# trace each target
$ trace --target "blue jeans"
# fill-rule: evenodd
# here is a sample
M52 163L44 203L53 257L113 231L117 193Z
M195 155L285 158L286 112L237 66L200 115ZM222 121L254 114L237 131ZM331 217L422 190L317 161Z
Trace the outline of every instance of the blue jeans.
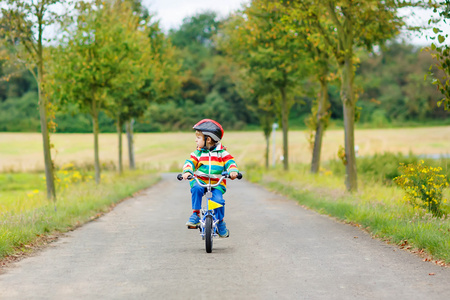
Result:
M193 182L195 183L191 189L192 199L192 209L195 210L201 210L202 197L206 193L207 189L203 187L199 186L197 182ZM217 189L212 188L212 198L211 200L224 206L221 207L216 209L214 209L214 213L217 219L221 221L223 221L225 208L224 209L225 204L225 200L223 199L223 195L221 191Z

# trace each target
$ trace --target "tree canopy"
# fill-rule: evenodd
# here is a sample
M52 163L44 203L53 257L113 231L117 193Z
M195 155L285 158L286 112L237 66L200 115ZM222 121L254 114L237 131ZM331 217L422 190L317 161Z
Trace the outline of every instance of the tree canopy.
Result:
M297 128L304 128L306 122L313 131L314 145L311 172L318 172L320 157L321 137L328 123L343 125L345 132L343 158L347 171L346 182L348 190L357 190L356 171L353 134L356 122L366 126L402 125L406 122L427 122L448 119L446 94L447 49L445 45L446 34L435 28L435 42L428 53L398 40L398 32L404 25L402 16L397 12L400 7L417 3L392 0L383 2L371 0L279 1L255 0L222 20L211 10L186 18L181 26L166 34L162 32L156 19L138 0L102 1L78 1L63 26L64 30L53 43L46 43L41 31L49 14L28 18L25 8L43 11L37 3L53 4L58 1L19 2L10 0L9 5L13 10L2 10L2 38L10 40L0 48L0 130L40 130L46 133L48 127L60 132L94 132L96 179L100 178L98 150L98 135L100 131L118 131L119 157L118 169L122 170L122 130L125 123L130 150L133 122L135 131L161 131L190 129L199 119L208 118L217 119L226 129L262 128L267 142L266 163L268 167L269 136L272 122L280 122L283 132L283 148L284 168L288 169L289 159L288 131L292 124ZM430 65L437 91L423 79ZM434 5L444 21L446 16L444 2ZM11 16L18 16L22 30L20 36L15 36L18 26ZM10 63L21 61L26 64Z

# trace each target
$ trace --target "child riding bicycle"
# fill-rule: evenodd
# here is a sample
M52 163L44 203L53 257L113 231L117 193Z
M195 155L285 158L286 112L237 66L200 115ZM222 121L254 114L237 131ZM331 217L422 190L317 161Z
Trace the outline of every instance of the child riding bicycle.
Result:
M193 126L196 131L196 136L195 141L197 146L197 150L191 153L190 158L187 159L183 167L183 179L187 180L190 175L195 175L203 183L208 183L210 179L212 184L217 183L221 176L222 172L227 171L233 181L238 175L238 169L233 157L227 152L225 147L220 142L224 133L222 126L216 121L209 119L203 119ZM224 179L221 184L212 189L212 201L213 201L223 206L214 209L214 213L219 221L217 226L219 236L225 238L229 236L229 231L226 227L226 223L223 221L225 212L223 195L226 191L226 182ZM195 227L199 225L200 221L200 214L202 198L206 191L206 188L199 186L195 180L190 180L192 205L193 213L186 224L189 227Z

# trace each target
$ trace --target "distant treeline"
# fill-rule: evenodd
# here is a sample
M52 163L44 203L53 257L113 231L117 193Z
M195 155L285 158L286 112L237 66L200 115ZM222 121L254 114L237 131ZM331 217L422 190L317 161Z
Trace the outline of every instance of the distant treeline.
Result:
M215 48L213 37L222 23L213 12L206 12L186 19L179 29L170 31L168 35L177 50L176 54L182 63L181 92L175 97L162 103L153 103L141 120L136 120L135 130L139 132L153 132L190 129L197 120L207 117L216 119L229 129L249 129L259 127L259 122L255 111L248 108L238 92L234 82L234 77L238 71L224 54ZM386 47L374 53L363 52L360 56L360 66L357 70L356 82L358 89L359 124L375 127L390 126L399 126L415 123L423 124L429 122L450 124L449 112L437 107L436 103L443 97L429 79L424 81L424 76L433 63L430 54L412 45L396 42L388 42ZM39 122L37 86L35 80L27 70L5 70L0 61L0 76L14 74L6 80L0 82L0 131L29 132L38 132L40 127ZM86 114L81 114L77 110L56 113L57 132L92 132L92 119ZM291 128L300 128L305 126L304 121L311 113L311 106L317 95L310 93L298 98L290 113ZM339 95L339 81L329 87L332 121L339 124L343 117L342 104ZM116 132L115 121L100 112L99 123L101 132Z

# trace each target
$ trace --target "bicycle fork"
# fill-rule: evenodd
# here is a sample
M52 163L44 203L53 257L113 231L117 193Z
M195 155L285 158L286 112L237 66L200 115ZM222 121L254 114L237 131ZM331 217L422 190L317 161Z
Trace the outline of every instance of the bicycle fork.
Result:
M201 219L200 222L201 223L199 228L200 230L200 234L202 238L203 241L205 238L206 219L206 218L203 219ZM217 229L218 219L214 220L213 216L211 214L211 216L213 219L212 228L213 232L213 236L216 237L217 235ZM209 213L208 215L210 215Z
M219 221L215 216L212 210L209 210L208 203L212 198L212 192L207 190L206 195L206 208L203 208L201 214L202 212L202 217L200 220L200 225L199 230L200 228L200 234L203 240L205 239L205 236L206 220L209 215L212 219L212 231L213 237L217 237L217 225Z

